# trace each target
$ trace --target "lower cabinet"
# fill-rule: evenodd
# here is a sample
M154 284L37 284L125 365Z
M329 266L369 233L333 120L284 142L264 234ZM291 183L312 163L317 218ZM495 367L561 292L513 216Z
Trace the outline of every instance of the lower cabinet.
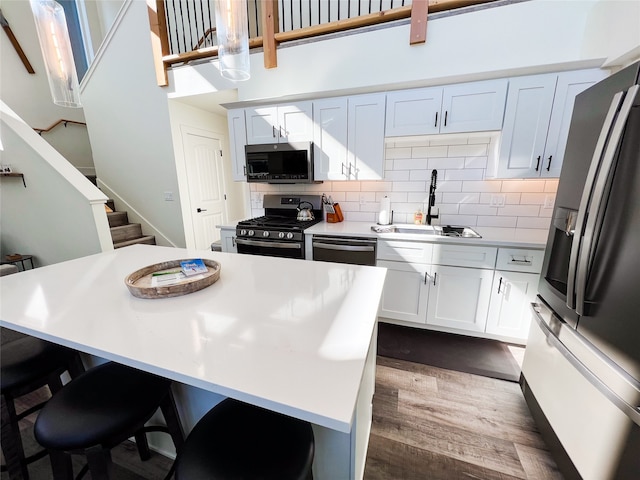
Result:
M391 240L379 240L377 265L388 269L379 313L380 317L424 328L463 333L518 342L527 340L530 318L527 308L536 296L540 268L543 257L543 250L445 244Z
M498 335L524 339L528 337L530 318L529 306L535 299L540 274L503 271L495 271L486 328L486 332Z
M237 253L237 245L235 241L236 237L235 227L231 229L221 228L221 234L220 238L221 244L221 248L223 252L233 253Z
M441 266L433 266L426 323L432 325L453 328L467 331L484 332L489 306L489 300L494 270Z

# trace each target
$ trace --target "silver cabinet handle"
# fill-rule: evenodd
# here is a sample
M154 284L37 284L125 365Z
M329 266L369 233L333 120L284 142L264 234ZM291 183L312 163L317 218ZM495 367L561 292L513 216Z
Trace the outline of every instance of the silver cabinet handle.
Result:
M272 127L272 134L273 138L277 138L276 135L276 129L274 125Z
M497 290L497 294L500 294L501 293L501 289L503 277L500 277L499 282L498 288Z
M532 263L532 261L527 259L526 257L522 259L517 259L513 257L512 257L510 261L510 263L516 264L527 265L531 265Z
M587 175L576 220L570 255L567 282L567 287L566 304L571 309L575 309L575 285L579 254L586 221L586 215L592 199L592 191L601 162L603 153L609 133L614 122L616 112L621 104L623 96L623 92L619 92L614 97L612 101L608 112L606 116L598 139Z
M603 157L601 168L597 176L595 187L593 191L592 203L593 207L589 209L588 216L584 232L584 242L580 252L578 264L576 286L576 313L583 315L585 311L585 298L588 275L592 264L595 251L594 241L604 220L605 206L603 202L613 180L611 174L616 164L617 152L627 120L640 88L639 84L629 88L615 123Z

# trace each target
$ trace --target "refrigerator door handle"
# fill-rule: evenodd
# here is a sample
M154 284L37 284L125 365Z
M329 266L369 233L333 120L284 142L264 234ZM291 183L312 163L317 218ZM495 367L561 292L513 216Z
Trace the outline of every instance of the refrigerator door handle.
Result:
M580 250L576 280L576 313L584 315L585 298L588 275L593 261L596 240L602 224L606 207L604 200L613 180L612 173L616 163L618 149L632 107L640 89L640 85L635 85L628 90L612 131L604 154L600 171L597 178L592 198L592 207L589 212L584 232L583 246Z
M600 167L604 150L616 117L616 113L622 103L624 92L618 92L613 98L603 124L588 171L575 223L570 255L567 279L567 283L566 304L568 308L575 309L576 305L575 291L576 287L576 275L580 250L588 211L592 198L592 192Z

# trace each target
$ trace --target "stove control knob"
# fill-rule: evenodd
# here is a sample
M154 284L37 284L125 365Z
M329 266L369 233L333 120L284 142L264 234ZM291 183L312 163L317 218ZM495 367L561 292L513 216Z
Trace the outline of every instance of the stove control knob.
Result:
M253 230L249 230L247 233L248 236L254 236L255 232Z
M292 239L294 235L292 232L290 232L286 234L287 239Z
M241 235L243 236L247 234L247 230L246 229L242 229L240 232L240 236Z
M285 237L285 233L283 232L279 232L278 237L282 239L283 238Z
M270 233L269 231L264 231L262 235L264 236L262 237L267 237L271 234Z

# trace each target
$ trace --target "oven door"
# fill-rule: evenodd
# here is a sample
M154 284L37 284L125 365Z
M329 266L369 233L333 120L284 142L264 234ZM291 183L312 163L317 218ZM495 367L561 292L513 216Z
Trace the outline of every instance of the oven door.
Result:
M303 243L299 242L284 242L269 240L250 239L240 238L236 238L237 249L238 253L247 254L301 259L305 259Z

